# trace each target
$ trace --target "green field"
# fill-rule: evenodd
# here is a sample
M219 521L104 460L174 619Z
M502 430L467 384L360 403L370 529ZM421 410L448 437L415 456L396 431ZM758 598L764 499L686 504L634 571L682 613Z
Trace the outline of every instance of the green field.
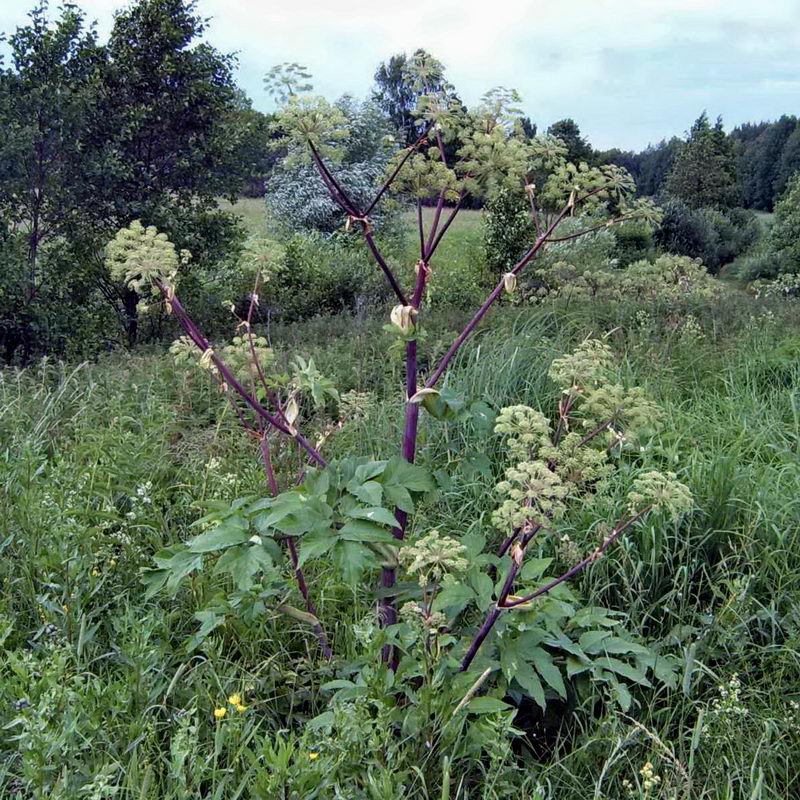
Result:
M768 319L728 330L716 308L717 321L689 343L652 328L649 333L616 326L599 308L591 313L505 310L464 354L446 386L468 401L547 406L549 389L543 378L549 359L591 333L614 329L619 374L648 390L665 410L664 431L650 445L655 461L675 471L692 488L697 510L679 526L648 524L572 586L581 603L620 611L625 629L644 632L677 662L675 682L632 686L633 706L627 714L603 702L600 691L555 698L544 716L528 708L514 723L519 735L513 748L484 744L490 754L484 764L468 754L467 728L448 734L446 751L433 750L411 737L396 749L387 740L392 695L371 683L368 705L342 700L333 730L323 734L307 724L327 708L334 691L329 681L348 681L354 663L368 655L371 593L353 589L328 570L310 569L321 618L340 657L325 665L305 627L269 610L248 622L232 616L197 649L190 637L199 629L195 614L226 584L209 569L174 594L145 599L140 571L161 547L188 539L205 503L265 491L254 444L204 377L179 373L164 354L105 357L97 363L68 368L46 363L20 372L5 372L0 383L0 433L4 442L0 514L6 534L2 544L0 632L6 648L0 684L7 746L3 768L12 774L34 775L45 796L70 797L80 775L114 786L115 797L274 797L283 781L305 786L304 779L331 793L338 784L346 796L439 797L445 769L452 774L453 797L538 797L535 786L550 785L551 798L624 797L623 780L634 780L646 761L677 791L691 779L691 794L680 797L788 798L798 790L794 757L800 736L797 608L800 601L800 412L797 332ZM276 347L312 356L342 391L363 392L362 412L332 437L324 452L330 457L354 452L387 458L398 450L398 361L386 357L379 324L329 319L273 331ZM450 485L447 495L423 507L415 531L435 524L442 533L458 537L485 528L494 475L502 453L472 425L423 419L422 462L443 470ZM213 710L238 692L247 710L215 722ZM346 794L370 776L383 787L380 795ZM431 707L432 731L447 725L453 710ZM593 515L579 510L564 523L575 534ZM433 327L426 348L447 332ZM465 235L479 216L468 216Z

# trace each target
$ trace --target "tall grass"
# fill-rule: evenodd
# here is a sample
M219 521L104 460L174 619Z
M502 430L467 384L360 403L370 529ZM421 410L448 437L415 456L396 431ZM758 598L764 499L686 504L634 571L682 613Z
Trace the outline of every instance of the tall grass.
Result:
M187 538L202 501L264 491L252 443L244 439L212 387L195 381L189 390L162 354L110 358L76 367L47 364L0 375L0 637L5 651L0 666L0 796L64 798L334 797L315 773L309 720L326 708L321 686L335 674L319 660L304 632L273 614L231 622L214 633L199 651L186 645L197 628L197 598L213 593L215 576L203 575L173 600L145 600L138 573L160 546ZM739 310L735 327L720 309L707 318L704 338L685 342L662 330L619 328L603 310L506 310L460 354L447 386L465 398L497 408L508 403L547 403L546 364L588 334L609 334L620 354L619 370L659 398L668 419L652 449L661 463L690 485L698 508L680 527L646 525L573 587L586 601L625 612L630 627L681 657L680 677L672 687L639 691L629 716L599 702L566 704L541 717L520 709L514 751L448 776L448 766L428 761L402 789L382 751L357 768L364 774L358 791L342 784L339 797L586 798L660 797L784 799L800 793L796 767L800 744L800 657L800 370L797 332L763 318L750 325ZM390 404L403 377L377 340L381 327L368 321L319 320L310 327L272 330L276 345L309 354L344 387L370 393L364 414L331 440L331 455L354 452L379 456L394 454L400 434ZM448 480L438 500L416 518L457 537L488 526L499 459L495 444L474 424L441 423L425 418L420 432L423 457ZM314 575L321 616L345 662L355 656L375 598L358 595L329 575ZM233 692L243 693L249 710L217 724L211 714ZM289 761L306 760L308 783L282 784ZM728 714L714 709L735 674L741 686ZM644 794L640 771L648 761L662 779L661 788ZM353 720L353 740L379 739L379 732ZM579 512L568 521L579 538L592 518ZM355 744L341 743L343 762L354 752ZM435 347L440 332L433 330L425 347ZM418 746L409 736L399 746Z

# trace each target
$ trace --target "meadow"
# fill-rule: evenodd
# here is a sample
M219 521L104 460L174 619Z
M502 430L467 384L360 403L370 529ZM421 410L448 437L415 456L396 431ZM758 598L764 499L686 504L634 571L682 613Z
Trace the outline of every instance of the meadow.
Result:
M212 573L198 573L174 595L146 599L140 573L161 547L190 538L208 503L266 491L254 441L244 434L211 380L179 372L164 351L112 355L74 366L49 362L3 373L0 388L2 566L0 603L2 742L0 777L4 797L178 798L208 797L487 798L788 798L798 791L796 760L800 739L798 638L800 498L800 332L792 316L731 290L722 302L698 314L700 330L682 333L639 315L635 324L617 325L618 307L502 308L461 356L446 385L461 396L499 408L510 403L547 404L547 363L587 335L607 334L623 374L648 390L666 412L664 430L650 444L655 460L677 472L693 493L696 510L679 524L646 523L598 567L580 576L570 590L584 607L601 606L673 654L679 666L671 682L634 684L632 703L625 712L598 690L550 698L545 714L531 704L459 721L453 736L443 737L454 709L432 708L424 721L438 736L387 738L380 693L330 704L368 651L375 597L329 571L312 571L320 616L338 656L325 663L301 624L271 611L249 620L232 617L197 645L198 609L225 581ZM358 392L362 408L325 446L329 457L357 450L376 458L392 456L400 436L396 389L403 382L400 359L387 359L379 321L338 317L273 328L272 346L310 357L343 393ZM446 473L448 489L421 514L454 538L487 529L500 454L473 425L424 419L421 435L426 461ZM335 723L324 730L312 721L333 707ZM564 522L567 531L587 522L579 509ZM478 731L482 742L480 758L465 745ZM448 329L430 331L431 347Z
M4 41L10 57L0 70L0 330L0 800L786 800L800 795L800 234L800 121L791 116L727 130L703 111L685 134L636 151L594 149L571 117L540 126L514 89L494 87L467 109L438 59L421 48L380 63L368 98L315 96L309 70L288 60L269 69L261 84L275 110L262 114L236 81L236 59L207 42L207 20L193 0L134 0L115 14L106 41L77 5L39 6Z

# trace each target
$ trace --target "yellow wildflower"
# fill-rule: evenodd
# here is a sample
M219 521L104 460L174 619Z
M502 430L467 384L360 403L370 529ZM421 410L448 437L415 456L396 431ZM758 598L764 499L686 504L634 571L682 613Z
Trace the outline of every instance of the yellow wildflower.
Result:
M309 753L309 759L312 761L316 760L319 756L319 752L313 751Z
M242 699L239 693L235 693L228 697L228 702L230 705L237 706L242 703Z
M219 707L214 710L214 717L218 720L224 718L227 712L224 707Z
M235 705L236 712L243 713L247 708L248 707L240 703Z

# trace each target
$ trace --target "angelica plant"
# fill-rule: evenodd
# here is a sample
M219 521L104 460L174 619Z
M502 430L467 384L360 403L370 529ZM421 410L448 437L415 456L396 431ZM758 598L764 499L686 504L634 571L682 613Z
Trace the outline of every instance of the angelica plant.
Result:
M500 590L479 631L466 649L460 669L467 670L503 612L525 608L599 559L612 544L648 514L659 509L677 517L692 508L691 494L674 473L646 472L636 477L628 494L628 507L609 533L564 573L521 595L514 594L519 576L524 573L525 559L535 540L557 527L559 519L576 503L584 505L607 488L607 481L615 468L610 456L630 447L658 426L661 412L640 388L613 383L611 348L600 340L586 340L572 353L554 360L548 374L561 391L557 424L550 424L542 412L523 406L508 407L499 413L494 431L503 438L511 461L496 489L501 501L491 520L505 536L499 555L511 554L511 562ZM554 547L564 553L563 540L558 540ZM568 551L575 552L574 542Z
M328 194L346 215L345 231L360 235L396 298L386 326L405 353L403 432L398 457L382 461L354 457L328 462L318 449L333 431L326 431L315 446L302 431L302 394L320 404L337 395L310 362L297 362L291 382L281 382L271 369L273 353L253 332L252 311L258 301L257 286L234 342L216 348L196 326L176 294L176 271L172 257L144 271L131 262L124 272L132 281L150 281L185 335L175 346L176 357L185 362L186 347L194 346L198 365L209 370L246 430L260 442L271 498L245 498L216 520L224 533L204 532L183 551L162 555L149 578L152 586L172 586L198 567L204 553L226 550L218 559L249 591L254 574L269 574L276 553L267 540L286 545L307 610L300 611L279 600L279 581L272 595L280 610L314 627L324 652L330 653L302 568L309 559L337 563L348 580L359 583L370 566L380 570L378 619L385 630L398 623L396 575L402 564L422 582L421 616L429 620L459 593L460 545L431 534L405 548L404 542L413 513L437 484L427 469L416 464L421 409L437 419L456 418L464 404L442 385L450 364L500 297L516 293L521 273L547 246L631 219L654 223L659 214L650 202L635 199L632 177L620 167L568 163L564 144L550 136L529 140L521 134L517 94L508 90L489 92L477 108L467 111L456 98L439 62L421 51L407 63L405 78L417 98L417 136L410 146L396 152L370 202L356 201L336 175L344 141L350 134L340 109L319 98L306 96L295 68L284 82L278 69L270 79L283 87L284 102L275 117L276 143L293 163L312 162ZM562 390L557 419L549 420L533 409L518 407L502 411L497 424L513 457L498 491L502 499L493 519L507 534L500 555L511 552L514 565L489 617L514 606L511 589L533 535L557 523L577 498L599 490L611 470L609 457L630 444L658 415L642 394L609 381L614 361L605 344L591 341L553 365L552 375ZM504 189L520 190L537 235L531 247L506 271L463 329L424 374L420 368L420 349L438 248L467 200ZM416 205L419 249L410 285L403 286L398 269L383 255L374 222L379 205L391 193ZM281 488L271 457L271 435L291 440L301 455L298 486ZM593 555L593 560L636 521L662 501L654 499L625 517ZM481 629L463 659L466 669L497 618ZM399 654L388 640L382 654L393 670L399 665ZM422 203L433 204L431 225L423 223ZM570 217L570 234L559 238L558 227ZM555 581L555 587L583 566Z

